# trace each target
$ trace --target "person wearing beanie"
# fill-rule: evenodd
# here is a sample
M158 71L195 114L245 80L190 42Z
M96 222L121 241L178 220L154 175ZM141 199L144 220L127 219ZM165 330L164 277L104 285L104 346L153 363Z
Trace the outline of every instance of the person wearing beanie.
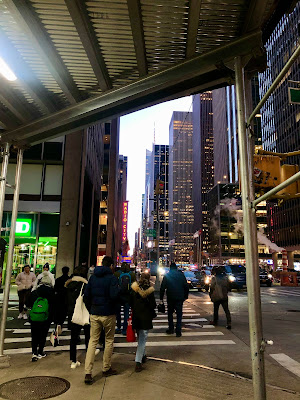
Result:
M45 275L44 272L47 272L47 275L50 277L52 285L53 289L55 285L55 280L54 275L50 272L50 268L49 263L45 263L43 267L43 272L37 276L37 278L35 282L34 281L33 290L35 290L36 289L40 282L40 281L43 277Z
M153 328L153 320L156 316L155 310L156 306L154 290L150 283L150 273L142 273L141 278L139 282L134 282L131 287L132 289L131 297L132 317L132 327L136 330L138 338L138 343L135 360L136 364L135 369L136 372L140 372L143 368L142 363L145 363L147 358L145 351L148 334L149 330Z

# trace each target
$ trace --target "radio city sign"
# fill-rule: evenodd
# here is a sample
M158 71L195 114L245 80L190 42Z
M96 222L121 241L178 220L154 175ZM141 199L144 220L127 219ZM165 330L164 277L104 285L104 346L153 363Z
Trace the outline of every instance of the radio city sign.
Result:
M127 232L128 214L128 201L124 201L126 202L123 202L123 209L122 226L122 242L124 243L127 239Z

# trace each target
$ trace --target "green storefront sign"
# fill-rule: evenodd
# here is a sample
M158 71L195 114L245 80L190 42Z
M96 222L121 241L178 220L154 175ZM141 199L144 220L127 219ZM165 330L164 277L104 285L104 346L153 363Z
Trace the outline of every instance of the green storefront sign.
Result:
M300 88L288 88L289 94L289 102L292 104L300 104Z
M21 237L30 237L31 235L32 219L17 219L16 224L16 226L15 235Z

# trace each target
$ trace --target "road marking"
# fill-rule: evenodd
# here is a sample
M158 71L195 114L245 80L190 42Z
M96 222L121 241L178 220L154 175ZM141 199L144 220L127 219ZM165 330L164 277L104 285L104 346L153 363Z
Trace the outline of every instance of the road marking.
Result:
M236 343L231 340L201 340L197 341L171 341L151 342L147 342L146 347L162 347L166 346L170 347L185 346L200 346L223 345L235 345ZM31 348L22 348L20 349L12 349L4 350L4 354L26 354L31 353ZM63 345L65 346L49 347L45 347L45 352L64 351L70 351L70 345ZM137 342L131 343L125 342L123 343L114 343L114 348L137 348ZM85 349L85 345L77 345L77 349Z
M203 331L205 332L184 332L183 337L187 337L208 336L221 336L225 335L223 333L218 331L214 332L207 332ZM23 337L21 338L7 338L5 339L5 343L20 343L31 342L31 337ZM169 337L171 336L165 333L156 333L150 332L147 337ZM72 336L68 335L61 335L60 337L59 335L59 340L63 341L64 340L70 340ZM115 334L115 338L125 338L125 336L121 334ZM85 338L84 335L80 335L80 338L83 339ZM46 340L50 340L49 336Z
M207 319L205 318L191 318L187 319L183 318L182 321L183 323L190 322L207 322ZM164 322L166 323L168 322L167 318L166 320L161 320L157 321L153 320L154 324L158 322L160 323Z
M269 355L273 358L280 364L291 372L299 377L300 377L300 363L294 360L288 356L283 353L278 353L280 354L271 354Z

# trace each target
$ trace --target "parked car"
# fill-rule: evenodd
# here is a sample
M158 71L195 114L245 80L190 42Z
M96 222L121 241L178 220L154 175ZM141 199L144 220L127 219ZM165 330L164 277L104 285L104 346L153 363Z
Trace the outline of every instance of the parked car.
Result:
M184 274L188 284L191 289L197 288L198 290L199 281L200 280L196 277L195 272L186 270L182 272Z
M230 290L233 289L242 289L245 285L246 287L246 269L244 266L240 265L225 265L224 268L229 280Z
M273 278L272 274L268 273L269 272L264 269L260 268L259 276L260 278L260 285L265 284L269 287L271 287L273 282Z

